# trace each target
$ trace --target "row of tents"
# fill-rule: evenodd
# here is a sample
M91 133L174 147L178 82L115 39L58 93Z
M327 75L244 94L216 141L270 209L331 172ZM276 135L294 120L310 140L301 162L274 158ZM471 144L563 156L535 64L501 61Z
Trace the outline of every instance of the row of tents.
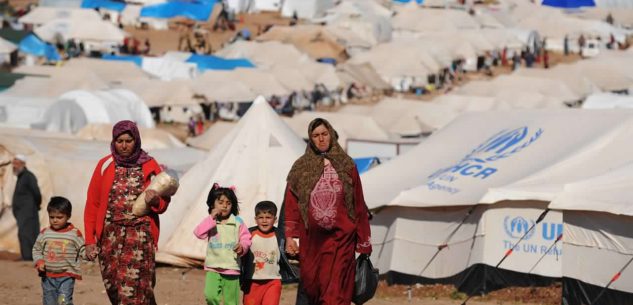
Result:
M464 114L404 154L363 174L362 178L366 202L375 215L371 223L374 251L371 258L391 283L442 282L455 284L461 290L472 294L489 291L510 285L540 285L563 279L563 297L569 304L590 303L615 274L621 274L597 304L626 304L632 293L633 269L622 269L633 256L633 237L629 231L633 215L630 208L631 152L626 143L630 135L633 113L627 111L550 109L476 112ZM158 259L166 263L191 266L203 259L205 245L191 234L198 217L205 211L204 199L213 182L236 185L242 213L247 222L253 222L252 208L257 201L267 199L281 203L287 170L304 149L305 143L261 98L256 100L241 121L225 135L213 149L195 158L183 158L183 148L149 150L151 154L167 165L181 159L198 160L181 178L181 188L172 201L171 207L163 217ZM78 204L72 222L81 223L85 189L96 161L108 151L108 141L83 141L67 135L39 134L29 131L3 129L0 137L3 159L10 159L13 154L21 153L29 155L29 166L39 178L44 196L65 195ZM10 213L3 213L0 219L0 244L3 249L18 249L14 221ZM8 170L3 177L4 190L9 190L12 176ZM144 141L152 136L143 131ZM601 257L602 264L591 263ZM4 197L5 204L11 195L7 193Z

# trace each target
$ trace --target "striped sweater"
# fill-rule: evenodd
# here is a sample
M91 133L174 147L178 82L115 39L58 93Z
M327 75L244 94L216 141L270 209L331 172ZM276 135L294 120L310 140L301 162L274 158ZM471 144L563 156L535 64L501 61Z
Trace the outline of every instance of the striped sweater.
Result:
M46 277L72 277L77 279L81 279L81 259L85 256L84 239L80 231L70 223L66 228L56 231L49 227L42 229L33 248L33 258L36 266L45 265Z

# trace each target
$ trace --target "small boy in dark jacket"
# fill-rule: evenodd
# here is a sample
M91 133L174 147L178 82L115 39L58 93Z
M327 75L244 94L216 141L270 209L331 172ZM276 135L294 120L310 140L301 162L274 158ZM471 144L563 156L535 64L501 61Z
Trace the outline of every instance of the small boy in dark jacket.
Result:
M296 271L292 269L285 254L285 237L282 230L278 230L274 225L277 219L277 207L272 201L261 201L255 207L255 221L257 225L250 228L252 244L249 252L242 257L242 269L240 283L244 294L243 305L278 305L280 301L282 283L296 282L298 278Z

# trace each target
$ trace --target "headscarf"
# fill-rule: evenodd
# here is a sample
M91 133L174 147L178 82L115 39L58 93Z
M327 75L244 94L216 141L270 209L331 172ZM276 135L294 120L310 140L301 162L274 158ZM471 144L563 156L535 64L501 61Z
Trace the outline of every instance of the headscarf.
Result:
M144 163L152 159L145 151L141 149L141 137L136 123L128 120L123 120L116 123L113 127L112 133L111 152L117 166L128 167L133 167L140 166ZM124 133L128 133L135 141L135 145L132 154L126 157L120 155L116 152L115 143L117 138Z
M307 229L308 224L307 217L311 193L319 180L324 170L324 158L328 159L336 170L339 178L343 184L344 197L348 215L351 219L355 219L354 196L351 173L355 166L354 162L341 147L338 142L338 134L326 119L317 118L310 123L308 129L308 143L304 155L295 161L288 175L287 180L291 191L298 199L299 210L304 223ZM330 149L326 152L321 152L312 141L311 136L312 131L320 125L324 125L328 130L330 134Z

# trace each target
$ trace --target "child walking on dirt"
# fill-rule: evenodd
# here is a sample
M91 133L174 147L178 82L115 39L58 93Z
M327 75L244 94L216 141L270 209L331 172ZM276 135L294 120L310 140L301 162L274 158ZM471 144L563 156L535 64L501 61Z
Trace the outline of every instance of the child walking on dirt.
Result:
M75 280L81 280L81 258L85 256L84 240L81 232L68 221L72 211L72 206L69 200L63 197L52 197L47 207L49 218L50 226L41 230L32 251L35 266L41 277L41 283L43 291L43 305L73 305L73 293Z
M205 297L208 305L219 305L222 301L226 305L239 305L239 280L241 265L240 257L248 251L251 244L250 234L243 220L239 216L238 202L233 188L220 187L216 182L208 193L207 203L209 215L202 220L195 229L194 233L197 238L208 240L208 244L204 267L207 272L205 282Z
M285 253L285 236L283 230L278 230L274 225L277 219L277 207L272 201L261 201L255 207L255 221L257 225L250 228L252 244L248 253L242 257L242 265L241 286L244 293L243 305L279 305L283 283L294 282L298 281L298 275L291 267Z

